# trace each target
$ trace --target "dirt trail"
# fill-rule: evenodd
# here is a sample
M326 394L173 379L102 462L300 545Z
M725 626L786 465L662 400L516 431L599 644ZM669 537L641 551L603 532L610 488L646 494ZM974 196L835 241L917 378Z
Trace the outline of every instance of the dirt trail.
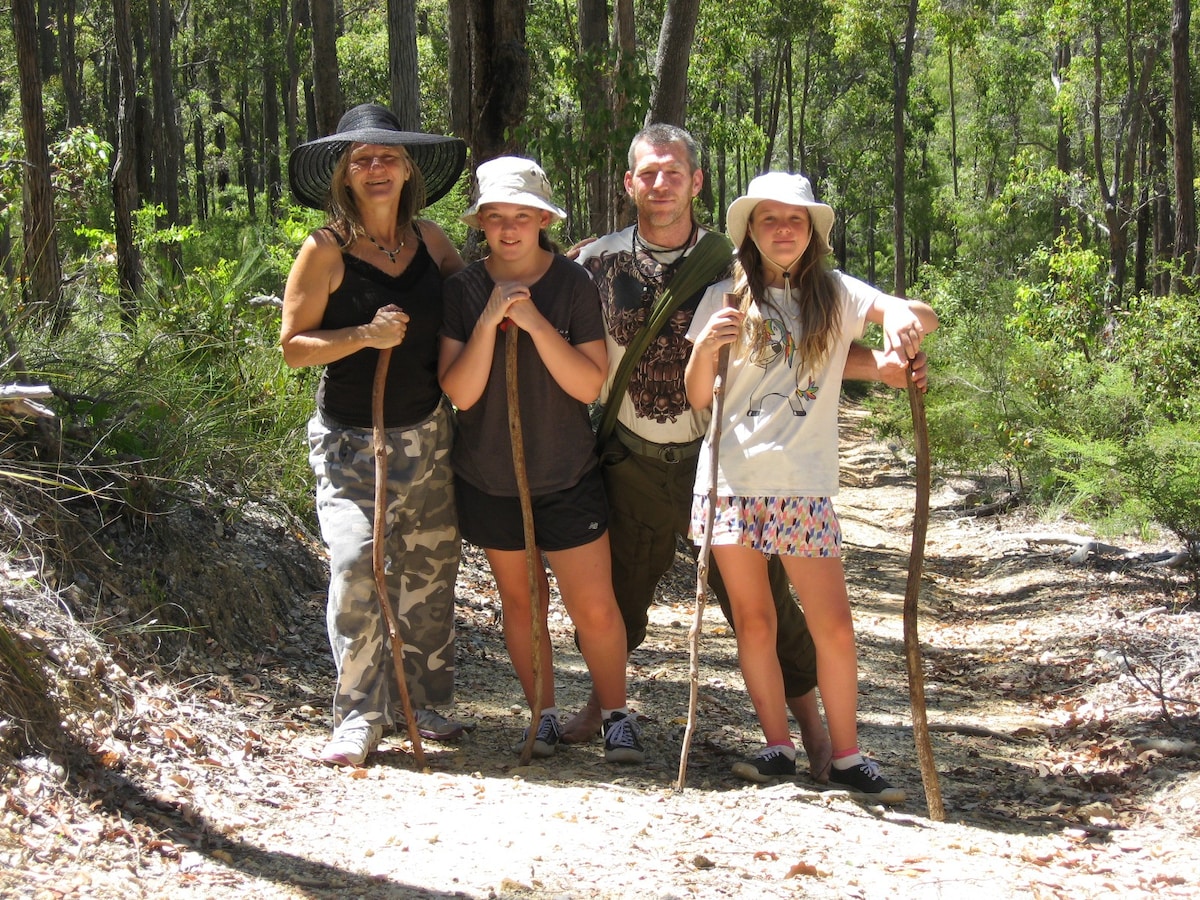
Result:
M872 807L805 779L757 788L730 775L731 762L756 749L761 739L737 666L735 642L715 607L706 614L699 716L685 792L673 791L687 700L688 638L695 574L682 555L652 612L650 637L630 662L631 701L643 716L649 761L640 767L610 767L596 744L566 748L553 758L521 770L511 749L526 718L494 617L496 599L481 554L469 551L460 579L459 716L476 720L478 729L459 745L425 745L431 772L416 772L402 739L393 735L365 769L329 770L313 761L328 731L329 668L320 595L306 597L295 630L254 659L223 658L218 669L172 685L145 678L124 736L111 738L109 766L90 781L84 800L73 802L31 763L8 778L10 802L0 843L0 895L23 897L483 898L792 898L1005 897L1196 896L1200 889L1200 795L1195 660L1158 664L1179 703L1163 705L1122 662L1172 639L1200 646L1196 615L1159 610L1167 597L1143 570L1104 562L1071 566L1062 547L1022 536L1075 527L961 516L966 483L935 485L922 604L929 715L948 822L928 821L910 726L900 618L914 496L908 459L849 430L844 449L843 491L838 501L860 650L862 742L911 799L897 808ZM587 683L560 605L552 608L561 708L572 709L583 701Z

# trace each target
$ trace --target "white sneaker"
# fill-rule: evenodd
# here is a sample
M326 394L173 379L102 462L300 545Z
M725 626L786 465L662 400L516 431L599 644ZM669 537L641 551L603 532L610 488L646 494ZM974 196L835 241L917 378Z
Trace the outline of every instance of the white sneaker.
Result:
M325 764L341 766L361 766L370 752L376 748L382 736L382 726L368 723L357 717L349 722L345 722L337 728L322 752L320 759Z

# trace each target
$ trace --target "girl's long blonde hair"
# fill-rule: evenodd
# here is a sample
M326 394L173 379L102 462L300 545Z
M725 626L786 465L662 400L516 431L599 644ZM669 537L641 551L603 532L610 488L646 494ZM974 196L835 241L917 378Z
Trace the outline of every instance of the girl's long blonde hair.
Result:
M350 144L339 159L331 175L327 209L326 225L331 228L343 243L343 248L349 247L355 239L367 236L356 200L348 188L347 179L351 155L355 144ZM398 230L402 232L414 219L417 213L425 204L425 185L422 173L402 144L394 145L409 165L410 174L402 189L397 217Z
M763 312L774 309L782 320L799 322L799 334L795 336L798 359L797 376L803 371L818 372L827 359L841 327L841 308L831 268L826 262L831 252L823 237L810 225L811 235L808 245L801 257L795 278L785 277L785 285L793 290L785 292L784 304L796 303L796 308L777 309L768 296L762 255L748 228L733 265L733 292L739 296L739 309L746 314L737 350L738 358L758 359L772 339Z

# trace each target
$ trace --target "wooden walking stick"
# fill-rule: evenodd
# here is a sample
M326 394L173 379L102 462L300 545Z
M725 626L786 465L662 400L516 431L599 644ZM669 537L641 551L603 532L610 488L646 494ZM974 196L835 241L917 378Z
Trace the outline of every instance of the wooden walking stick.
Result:
M923 679L923 667L918 634L918 603L929 514L930 484L930 458L928 433L923 396L913 381L911 363L907 371L907 388L912 416L916 454L916 496L911 550L903 609L903 631L914 736L930 818L939 822L946 820L927 721Z
M731 344L725 344L719 349L717 371L713 388L713 406L708 435L710 478L708 488L708 501L704 533L697 559L696 607L690 632L689 699L687 718L681 751L676 790L682 791L685 785L688 757L696 723L699 671L699 645L706 595L711 548L711 535L714 523L717 494L717 471L723 412L725 382L728 370ZM739 304L738 294L726 292L722 302L726 308L736 308Z
M508 420L514 468L521 508L531 608L531 642L534 695L531 723L519 759L519 765L526 766L531 761L542 709L541 610L540 581L538 574L538 556L535 538L531 496L525 463L523 436L520 414L517 368L517 356L519 329L513 321L505 320L501 327L505 334L505 367Z
M396 681L416 762L419 768L426 769L426 761L405 678L403 663L403 646L396 617L393 613L388 599L384 555L384 539L387 503L387 447L383 409L384 391L392 348L383 348L379 352L372 393L372 416L375 469L375 501L373 525L372 562L377 594L389 637Z

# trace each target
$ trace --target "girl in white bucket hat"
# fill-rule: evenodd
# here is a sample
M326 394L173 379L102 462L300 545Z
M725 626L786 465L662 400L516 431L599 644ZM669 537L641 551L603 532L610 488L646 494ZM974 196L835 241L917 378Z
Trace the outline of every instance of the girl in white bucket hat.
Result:
M462 219L483 231L490 254L447 281L439 367L441 385L458 410L459 433L452 456L462 536L485 551L502 599L505 644L527 700L533 706L535 691L531 634L532 613L522 518L509 436L503 328L518 328L519 401L536 541L556 576L562 600L577 629L580 648L602 706L606 760L639 763L645 757L636 720L626 705L626 634L612 585L606 501L587 406L597 398L607 373L607 355L598 292L585 270L552 250L545 228L566 214L552 201L549 182L537 163L518 157L499 157L478 166L478 196ZM542 671L543 710L535 728L533 756L552 756L561 737L552 664ZM553 660L546 619L549 594L545 571L541 572L542 660Z
M753 178L745 195L734 200L728 212L729 235L739 251L732 278L708 289L687 336L696 346L686 369L687 400L698 409L711 407L719 348L732 345L716 473L710 471L708 447L701 451L694 494L692 537L702 543L712 479L717 486L711 546L730 593L743 674L768 745L755 758L734 765L734 772L755 782L795 773L795 749L789 736L782 677L777 658L760 650L775 645L776 616L767 575L767 555L779 554L802 604L817 650L818 681L834 750L830 782L889 804L904 800L904 791L891 786L859 749L857 731L857 665L852 619L841 559L841 533L831 500L838 490L837 411L843 369L850 341L863 335L866 321L882 325L887 348L911 360L918 353L922 337L937 328L937 317L928 305L892 297L827 265L834 210L815 199L810 181L802 175L776 172ZM722 307L726 291L738 295L737 308Z

